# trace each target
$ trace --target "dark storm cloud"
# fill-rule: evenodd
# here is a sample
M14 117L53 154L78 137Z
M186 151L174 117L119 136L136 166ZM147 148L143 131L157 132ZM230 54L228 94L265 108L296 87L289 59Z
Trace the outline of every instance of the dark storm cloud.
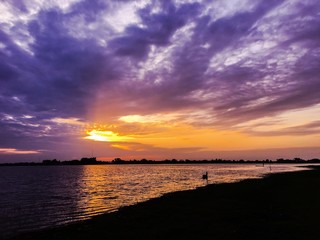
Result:
M4 95L8 97L18 96L21 100L21 104L25 104L25 112L33 111L37 114L44 114L46 118L48 112L53 112L51 117L62 116L60 117L82 116L85 112L86 103L91 100L95 92L97 83L101 80L108 81L113 79L116 74L116 68L108 59L102 48L98 46L94 40L86 39L77 39L68 35L63 22L70 16L66 16L57 9L39 12L37 19L29 22L28 27L29 33L34 39L34 43L30 44L30 51L32 51L32 56L20 49L16 47L8 37L5 43L12 56L2 56L4 64L1 68L1 72L3 84L2 90Z
M139 59L146 57L149 51L150 45L163 46L169 45L170 41L169 40L173 33L179 28L186 24L188 20L199 12L199 4L185 4L179 8L176 8L174 4L170 1L164 1L160 3L162 11L159 13L152 13L152 9L153 5L151 4L139 11L139 16L143 24L143 27L135 26L134 25L127 27L123 36L113 39L110 43L110 48L114 49L115 55L122 56L127 56Z
M30 24L30 28L32 28L32 32L35 37L36 43L33 49L36 58L43 66L39 71L37 77L41 79L41 83L35 92L40 93L42 88L43 96L39 96L44 100L40 107L58 109L61 115L67 117L69 113L72 116L81 116L85 111L86 103L92 98L95 93L97 83L102 80L109 81L113 79L116 74L116 69L108 60L103 50L91 39L79 40L68 36L64 31L63 22L59 20L62 17L59 12L54 11L52 12L46 12L40 15L36 22ZM30 101L34 102L38 101L36 94L30 94Z
M201 51L199 45L205 43L211 44L207 51L202 50L203 54L197 61L190 60L185 54L180 54L184 61L190 61L192 68L187 64L182 64L178 71L185 75L176 87L178 90L185 89L182 84L186 82L190 90L189 93L194 90L201 90L206 93L216 93L216 96L206 100L204 107L211 103L213 110L212 114L224 123L228 122L235 123L278 113L283 111L311 106L320 102L318 91L319 91L319 50L319 19L316 13L320 11L319 4L311 1L302 4L298 4L294 7L281 6L282 1L274 1L270 3L261 2L253 12L236 14L231 17L222 18L208 25L209 18L204 16L201 20L201 28L196 28L195 37L187 46L188 52L197 49L198 56ZM272 21L283 21L279 27L280 30L277 37L286 39L259 56L251 55L241 58L235 63L230 65L222 64L222 70L212 69L206 73L200 68L209 65L208 61L217 57L222 52L226 50L223 61L232 55L232 51L242 47L244 51L252 44L271 39L272 35L267 37L270 26L266 26L267 30L257 30L261 24L269 25L263 22L263 18L268 18L272 27ZM277 7L290 12L284 16L265 16L277 10ZM293 50L296 46L300 47L303 54ZM201 69L196 77L194 69ZM199 107L203 103L203 99L199 99ZM189 92L180 91L184 96ZM273 65L269 64L269 60L274 61ZM197 53L191 55L197 58ZM278 59L282 55L285 59ZM312 5L314 10L309 10ZM292 54L296 59L292 60ZM179 94L179 90L174 93Z
M203 31L203 27L199 25L200 29L202 35L203 34L206 41L211 43L211 50L216 51L221 51L222 49L227 47L235 41L240 41L241 37L245 36L249 34L254 30L252 28L256 22L260 19L266 14L279 5L284 1L282 0L273 0L268 2L264 1L260 1L253 11L236 13L233 16L221 18L206 26L208 28Z
M158 76L170 80L161 82L160 84L144 85L140 86L135 97L135 101L139 101L139 96L147 97L145 108L150 106L153 110L155 106L160 110L168 110L186 108L198 106L200 108L211 104L216 113L219 109L226 110L232 107L232 102L238 105L245 104L249 100L256 100L255 96L250 96L248 92L234 93L234 89L242 88L243 82L248 81L258 81L264 73L257 69L239 66L237 65L226 68L220 73L214 69L208 72L210 61L218 53L251 34L254 24L267 13L283 1L273 1L266 4L262 1L253 11L236 13L231 16L227 16L212 22L211 16L201 14L199 11L194 11L195 7L201 8L197 5L189 7L183 6L183 16L193 16L192 23L195 24L190 40L176 44L172 43L174 49L170 59L170 69L162 71L161 66L153 72L149 72L149 80ZM158 44L149 40L146 35L141 32L136 34L141 44L130 44L126 45L132 51L124 51L128 54L146 56L148 52L148 48L149 44ZM204 99L202 98L193 99L188 97L195 91L203 91L204 93L217 92L221 92L219 98ZM157 28L158 21L148 21L145 23L154 25L147 28L159 30L163 28ZM184 25L171 23L171 26L177 26L180 28L186 25L187 21L181 21ZM136 37L131 38L131 40L136 42ZM160 32L158 35L168 36ZM205 43L209 46L204 48ZM227 105L225 102L232 101ZM214 79L217 81L213 81L207 81ZM202 6L202 11L205 7L206 6ZM169 33L172 31L163 31ZM189 11L189 15L185 13ZM129 33L131 29L127 29ZM223 114L222 110L219 114Z
M82 128L80 120L77 124L69 125L59 121L59 118L48 120L39 117L35 117L28 115L23 115L18 113L14 115L6 114L1 113L0 116L1 125L0 123L0 130L1 134L0 143L1 148L9 148L13 146L18 149L35 149L40 150L50 148L54 149L53 146L62 145L66 146L68 144L68 140L78 136L78 132L80 128ZM59 147L62 149L65 147L61 146Z

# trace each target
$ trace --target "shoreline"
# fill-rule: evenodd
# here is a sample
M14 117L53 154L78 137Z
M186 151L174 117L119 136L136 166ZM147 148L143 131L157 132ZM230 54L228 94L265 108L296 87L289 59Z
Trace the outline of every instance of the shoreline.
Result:
M173 165L196 164L260 164L297 164L303 164L307 165L320 163L320 159L315 158L313 159L306 160L298 158L294 159L286 159L268 160L270 159L262 160L227 160L223 159L201 160L188 160L190 159L182 160L178 160L174 159L170 160L148 160L144 159L140 160L125 160L101 161L95 159L97 158L93 157L91 158L83 158L80 160L55 160L57 159L49 160L42 160L42 162L20 162L10 163L8 162L0 163L0 167L28 166L74 166L97 165L164 165L168 164Z
M111 239L126 239L131 238L150 239L181 238L194 239L202 238L209 239L320 239L320 234L317 230L317 225L320 208L318 204L320 200L320 195L318 190L320 186L320 167L316 166L309 170L269 174L260 179L248 179L233 183L211 184L196 189L167 193L162 196L129 206L122 207L117 211L96 216L91 219L35 232L24 233L11 239L21 240L34 239L99 239L101 235Z

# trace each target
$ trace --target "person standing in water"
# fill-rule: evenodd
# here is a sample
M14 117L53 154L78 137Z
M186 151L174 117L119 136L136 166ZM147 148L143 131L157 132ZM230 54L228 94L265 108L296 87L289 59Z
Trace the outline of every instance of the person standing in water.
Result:
M202 175L202 178L204 181L205 179L208 185L208 172L206 172L206 173Z

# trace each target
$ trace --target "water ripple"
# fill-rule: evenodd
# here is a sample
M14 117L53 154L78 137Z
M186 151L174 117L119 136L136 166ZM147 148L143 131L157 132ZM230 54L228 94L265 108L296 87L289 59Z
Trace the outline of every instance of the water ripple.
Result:
M270 167L257 167L253 165L230 165L226 164L220 165L192 164L194 165L120 165L76 166L54 167L50 166L26 167L6 167L0 168L0 238L10 237L21 232L50 227L86 219L99 214L113 211L122 206L131 205L148 199L157 197L165 193L169 192L196 188L205 184L201 177L204 172L209 171L209 183L233 182L248 178L256 178L270 172ZM293 171L299 169L292 165L272 165L272 172Z

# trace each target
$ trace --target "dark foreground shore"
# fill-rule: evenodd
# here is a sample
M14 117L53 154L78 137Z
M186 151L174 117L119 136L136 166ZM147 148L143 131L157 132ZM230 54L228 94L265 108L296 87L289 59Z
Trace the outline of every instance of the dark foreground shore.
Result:
M270 175L262 179L246 180L238 183L228 184L211 185L195 190L185 191L167 194L165 196L132 206L125 207L116 212L99 216L89 220L63 227L21 235L15 240L35 240L46 239L50 240L79 239L180 239L230 239L235 240L240 239L269 240L282 239L298 240L320 239L320 167L315 167L311 170Z

